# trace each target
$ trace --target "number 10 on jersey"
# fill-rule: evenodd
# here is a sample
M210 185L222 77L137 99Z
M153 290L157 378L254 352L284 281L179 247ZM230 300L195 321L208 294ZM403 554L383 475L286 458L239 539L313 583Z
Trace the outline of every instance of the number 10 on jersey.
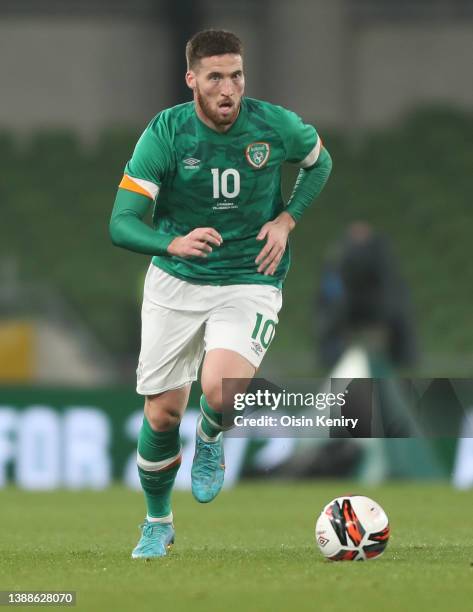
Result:
M218 169L215 168L211 170L213 178L213 198L217 199L222 196L226 198L234 198L238 196L240 192L240 173L235 169L230 168L225 170L222 172Z

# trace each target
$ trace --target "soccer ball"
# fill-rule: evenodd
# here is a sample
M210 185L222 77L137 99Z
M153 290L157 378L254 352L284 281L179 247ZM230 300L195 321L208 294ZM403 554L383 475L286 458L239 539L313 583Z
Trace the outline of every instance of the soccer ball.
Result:
M336 561L346 560L350 561L372 559L380 556L384 551L387 545L390 533L388 518L381 506L370 498L359 495L348 495L336 498L324 507L316 523L315 534L316 541L322 553L326 558Z

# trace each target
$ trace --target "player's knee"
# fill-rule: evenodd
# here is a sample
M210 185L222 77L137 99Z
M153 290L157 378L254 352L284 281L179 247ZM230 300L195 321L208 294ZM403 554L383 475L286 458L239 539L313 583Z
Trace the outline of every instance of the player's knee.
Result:
M216 385L203 386L203 391L208 404L214 410L218 412L228 412L233 410L234 406L234 394L232 390L226 388L222 389L221 383Z
M147 419L152 429L160 432L169 431L179 426L180 422L180 415L170 413L164 410L158 410L146 414Z
M147 397L145 404L145 415L152 429L156 431L168 431L174 429L179 426L181 419L181 414L170 406L163 405Z

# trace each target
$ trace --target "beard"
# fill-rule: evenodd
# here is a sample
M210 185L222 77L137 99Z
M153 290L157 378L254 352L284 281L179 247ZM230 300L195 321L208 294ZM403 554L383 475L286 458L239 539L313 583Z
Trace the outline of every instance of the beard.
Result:
M198 103L203 114L216 126L224 126L231 125L235 121L238 116L239 110L239 103L238 105L232 102L232 111L227 114L226 116L219 113L217 109L214 109L206 98L202 94L197 86L195 91L197 103Z

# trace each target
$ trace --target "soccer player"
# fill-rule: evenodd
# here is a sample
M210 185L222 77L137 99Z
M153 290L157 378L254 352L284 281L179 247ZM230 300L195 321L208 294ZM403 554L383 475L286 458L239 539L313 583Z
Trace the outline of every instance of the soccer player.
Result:
M193 101L164 110L153 119L140 137L119 186L110 223L110 233L114 245L153 256L145 281L142 311L142 341L137 373L137 392L145 396L144 417L138 441L137 466L148 509L139 542L131 554L133 558L163 557L175 539L170 497L181 458L179 425L202 359L200 413L197 424L196 447L191 475L193 496L201 503L210 502L222 488L224 473L222 379L252 379L273 339L281 305L281 288L290 264L288 236L312 200L320 193L330 174L331 159L315 129L285 108L244 96L243 50L239 37L227 31L208 30L196 34L188 43L186 83L193 93ZM287 205L281 197L281 167L284 162L296 163L301 169ZM153 229L143 219L153 204Z

